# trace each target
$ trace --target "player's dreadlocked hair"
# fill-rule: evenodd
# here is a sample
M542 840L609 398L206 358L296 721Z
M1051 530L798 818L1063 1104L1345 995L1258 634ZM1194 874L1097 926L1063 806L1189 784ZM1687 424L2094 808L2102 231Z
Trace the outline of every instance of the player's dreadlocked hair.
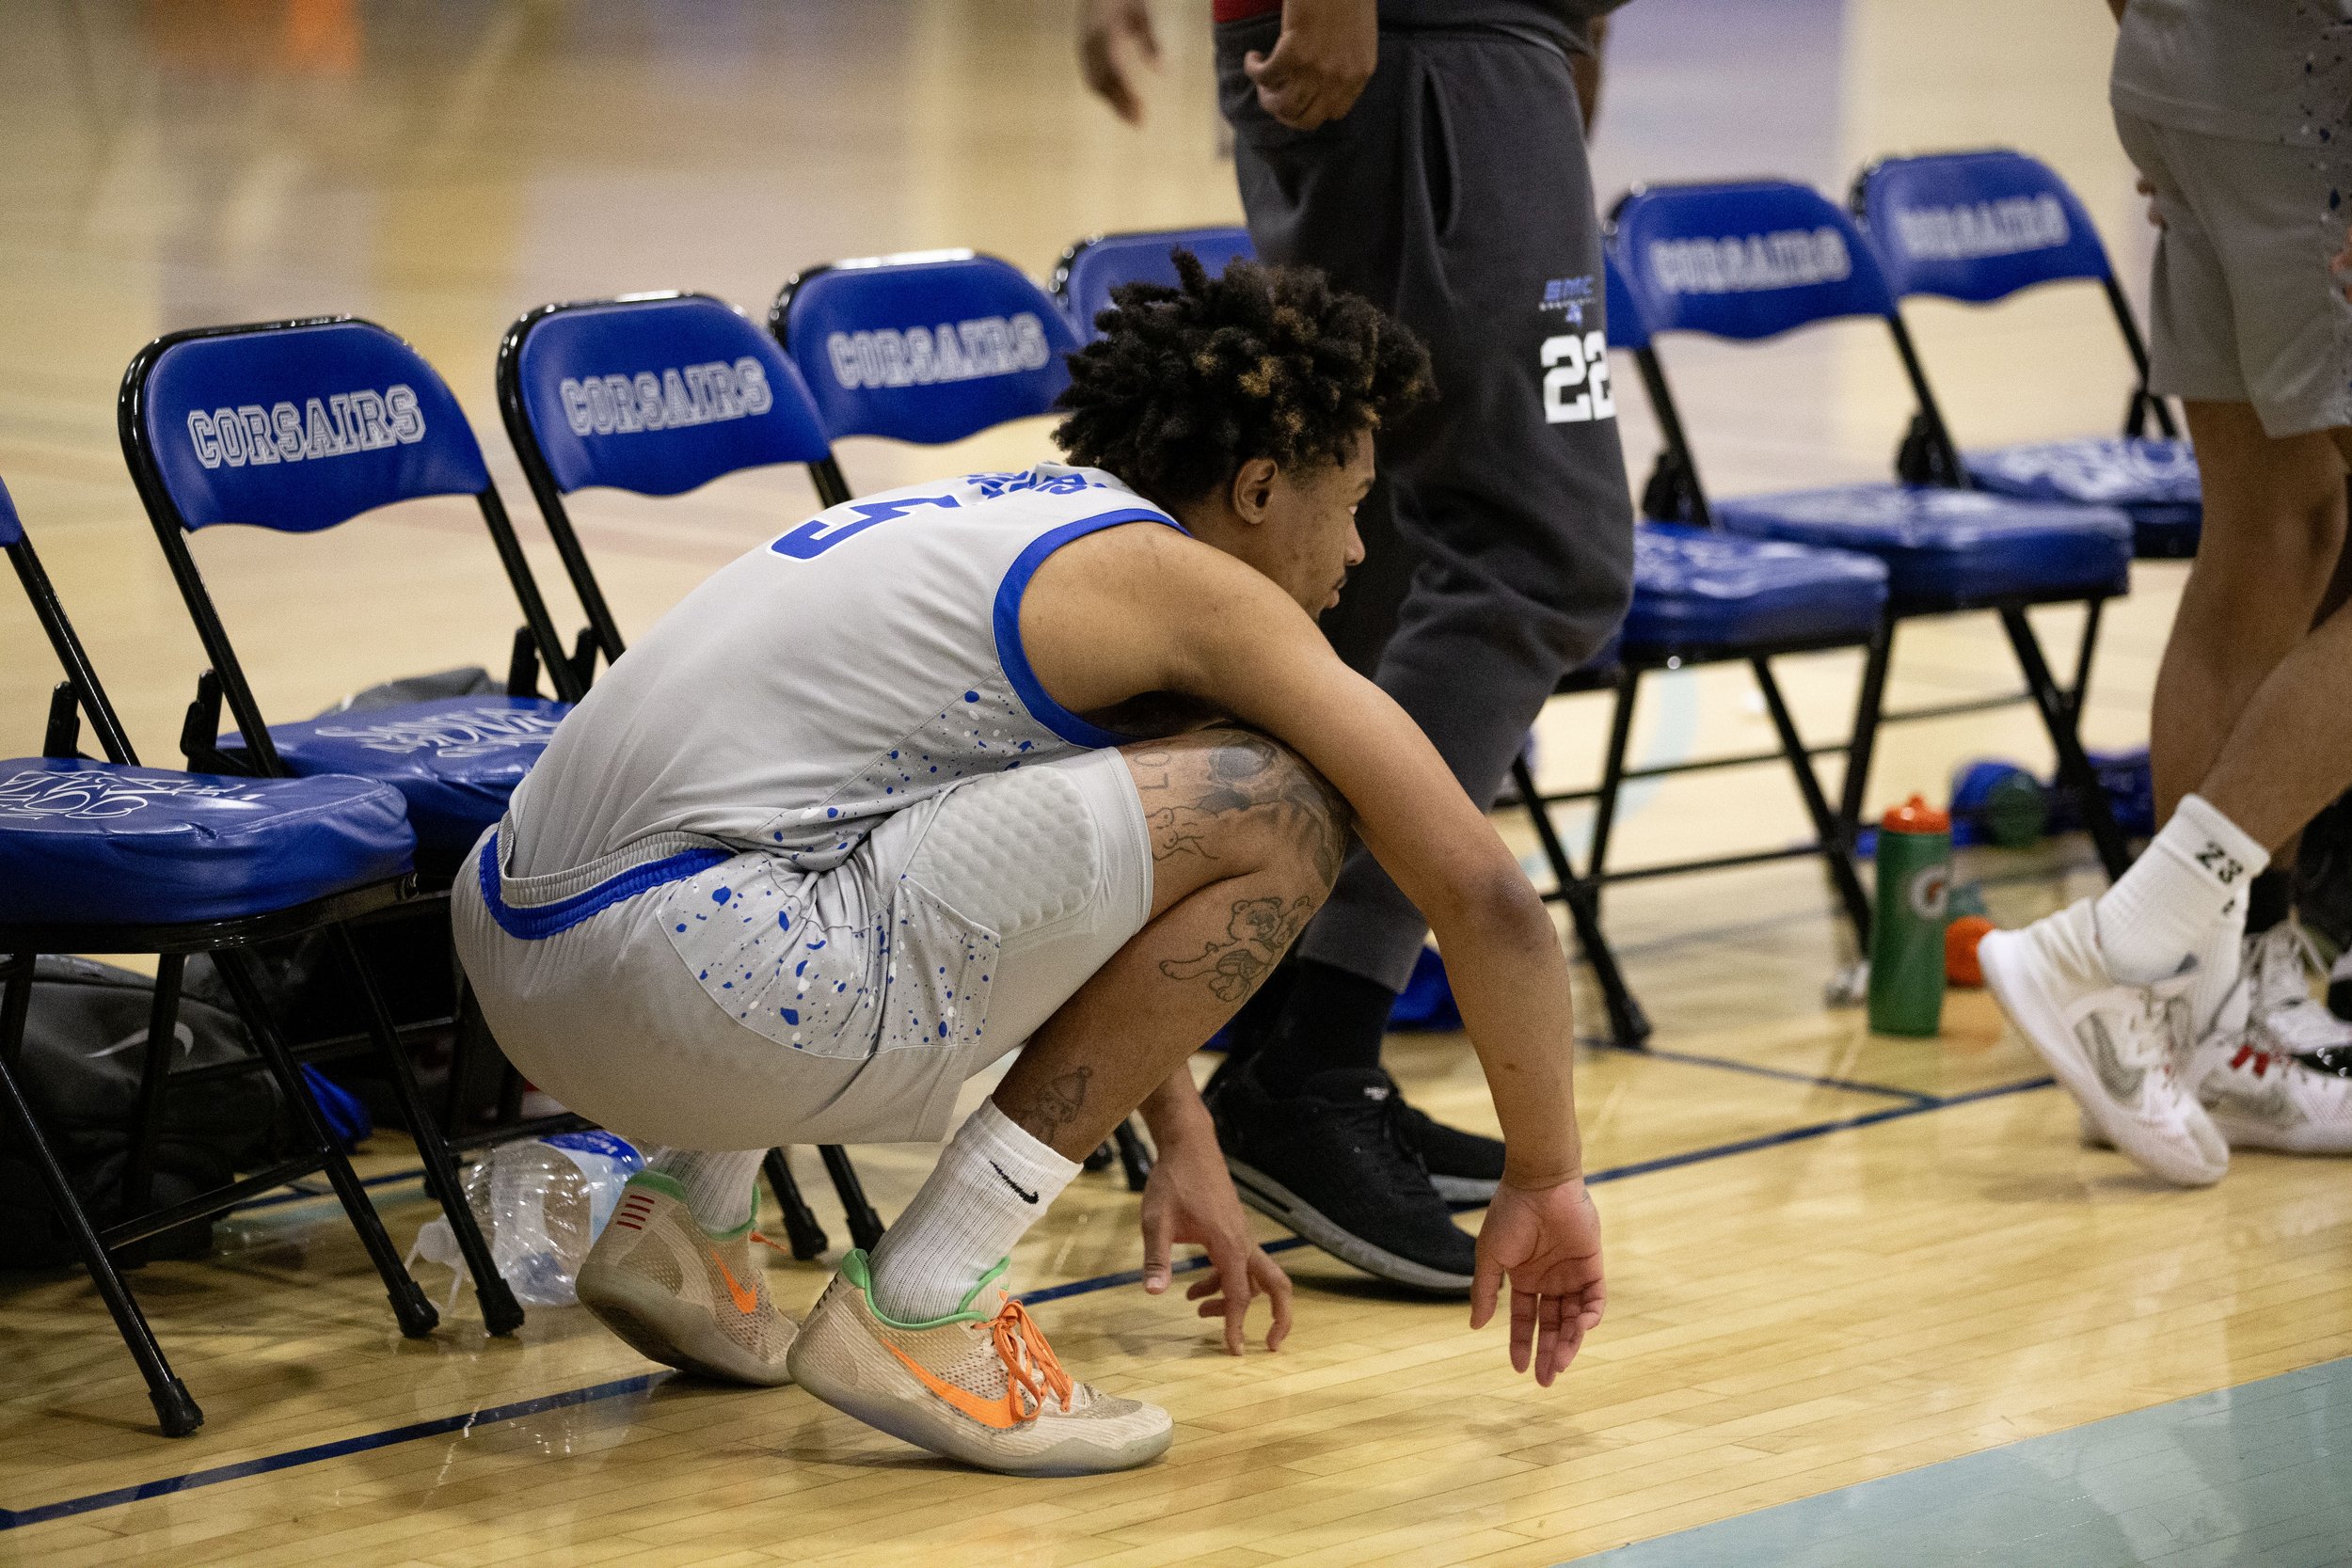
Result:
M1069 359L1073 383L1057 403L1070 416L1054 433L1073 464L1103 467L1163 504L1194 502L1226 484L1242 463L1263 456L1285 469L1343 461L1356 434L1377 429L1432 394L1428 356L1411 332L1359 296L1333 290L1320 271L1233 261L1220 277L1210 277L1194 254L1174 251L1181 287L1136 282L1113 290L1114 306L1096 318L1103 336Z

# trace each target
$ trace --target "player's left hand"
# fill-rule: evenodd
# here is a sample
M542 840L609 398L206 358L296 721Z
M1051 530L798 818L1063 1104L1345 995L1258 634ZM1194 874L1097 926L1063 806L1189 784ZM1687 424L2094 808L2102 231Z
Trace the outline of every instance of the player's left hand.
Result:
M1131 126L1143 124L1144 102L1139 89L1138 64L1157 71L1162 58L1147 0L1086 0L1081 8L1078 46L1082 72L1088 86Z
M1280 1267L1256 1243L1213 1133L1206 1126L1170 1140L1164 1137L1143 1196L1144 1289L1155 1296L1167 1291L1172 1275L1171 1250L1173 1243L1196 1243L1207 1249L1209 1270L1185 1291L1202 1318L1223 1317L1226 1350L1235 1356L1245 1353L1247 1314L1253 1298L1263 1294L1269 1301L1273 1319L1264 1341L1269 1352L1280 1349L1291 1329L1292 1284Z
M1515 1372L1534 1369L1537 1385L1548 1387L1574 1358L1586 1334L1601 1321L1605 1304L1598 1215L1581 1178L1530 1191L1511 1185L1507 1178L1489 1206L1477 1241L1470 1327L1482 1329L1496 1312L1501 1284L1507 1274L1511 1291L1510 1359Z

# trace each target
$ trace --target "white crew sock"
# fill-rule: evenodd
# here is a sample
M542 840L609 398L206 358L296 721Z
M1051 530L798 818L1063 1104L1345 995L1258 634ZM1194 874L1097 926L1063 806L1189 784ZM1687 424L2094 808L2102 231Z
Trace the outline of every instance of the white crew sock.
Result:
M2230 923L2242 935L2247 887L2268 865L2268 852L2200 796L2187 794L2141 856L2093 906L2100 945L2111 976L2126 984L2148 985L2180 973L2192 959L2234 973L2237 961L2234 937L2224 958L2217 958L2216 927Z
M871 1274L873 1304L887 1317L903 1323L928 1322L955 1311L983 1275L1004 1258L1081 1168L1022 1129L990 1101L974 1112L946 1145L931 1175L873 1250Z
M2248 899L2242 896L2233 899L2210 929L2209 935L2195 955L2198 968L2187 997L2191 1017L2191 1041L2201 1041L2216 1020L2244 970Z
M685 1188L693 1217L704 1229L717 1235L748 1224L755 1212L755 1184L767 1150L710 1152L661 1148L647 1151L647 1168L676 1180Z

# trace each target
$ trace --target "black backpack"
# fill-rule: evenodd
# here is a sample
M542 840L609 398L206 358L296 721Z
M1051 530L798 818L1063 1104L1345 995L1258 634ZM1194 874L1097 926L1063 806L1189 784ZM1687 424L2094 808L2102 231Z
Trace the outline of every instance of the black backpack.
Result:
M84 958L49 955L38 958L18 1081L93 1222L102 1228L123 1217L121 1184L135 1119L153 986L148 976ZM199 1083L173 1084L164 1097L149 1200L156 1209L184 1200L277 1159L295 1143L293 1121L279 1090L254 1054L241 1022L192 973L177 1014L175 1069L240 1061L247 1070ZM0 1268L41 1266L74 1260L78 1255L53 1213L45 1190L13 1136L0 1132ZM199 1256L209 1248L212 1220L200 1218L150 1240L151 1257Z

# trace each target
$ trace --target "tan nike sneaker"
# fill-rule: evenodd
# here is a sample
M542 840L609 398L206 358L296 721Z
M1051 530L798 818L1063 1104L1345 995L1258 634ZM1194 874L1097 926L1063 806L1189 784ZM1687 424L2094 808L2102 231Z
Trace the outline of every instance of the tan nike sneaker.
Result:
M1071 1476L1125 1469L1148 1463L1168 1449L1173 1422L1159 1407L1102 1393L1069 1378L1025 1309L1000 1292L1002 1308L991 1318L973 1304L1006 1273L1009 1259L985 1275L954 1313L920 1324L893 1323L872 1304L868 1256L850 1251L805 1323L788 1356L793 1379L824 1402L911 1444L984 1469L1019 1475Z
M720 1235L707 1232L694 1220L684 1188L673 1179L648 1170L631 1176L613 1215L578 1272L578 1299L606 1326L644 1355L675 1368L717 1379L771 1386L790 1381L787 1356L796 1338L796 1324L772 1303L755 1247L752 1222Z

